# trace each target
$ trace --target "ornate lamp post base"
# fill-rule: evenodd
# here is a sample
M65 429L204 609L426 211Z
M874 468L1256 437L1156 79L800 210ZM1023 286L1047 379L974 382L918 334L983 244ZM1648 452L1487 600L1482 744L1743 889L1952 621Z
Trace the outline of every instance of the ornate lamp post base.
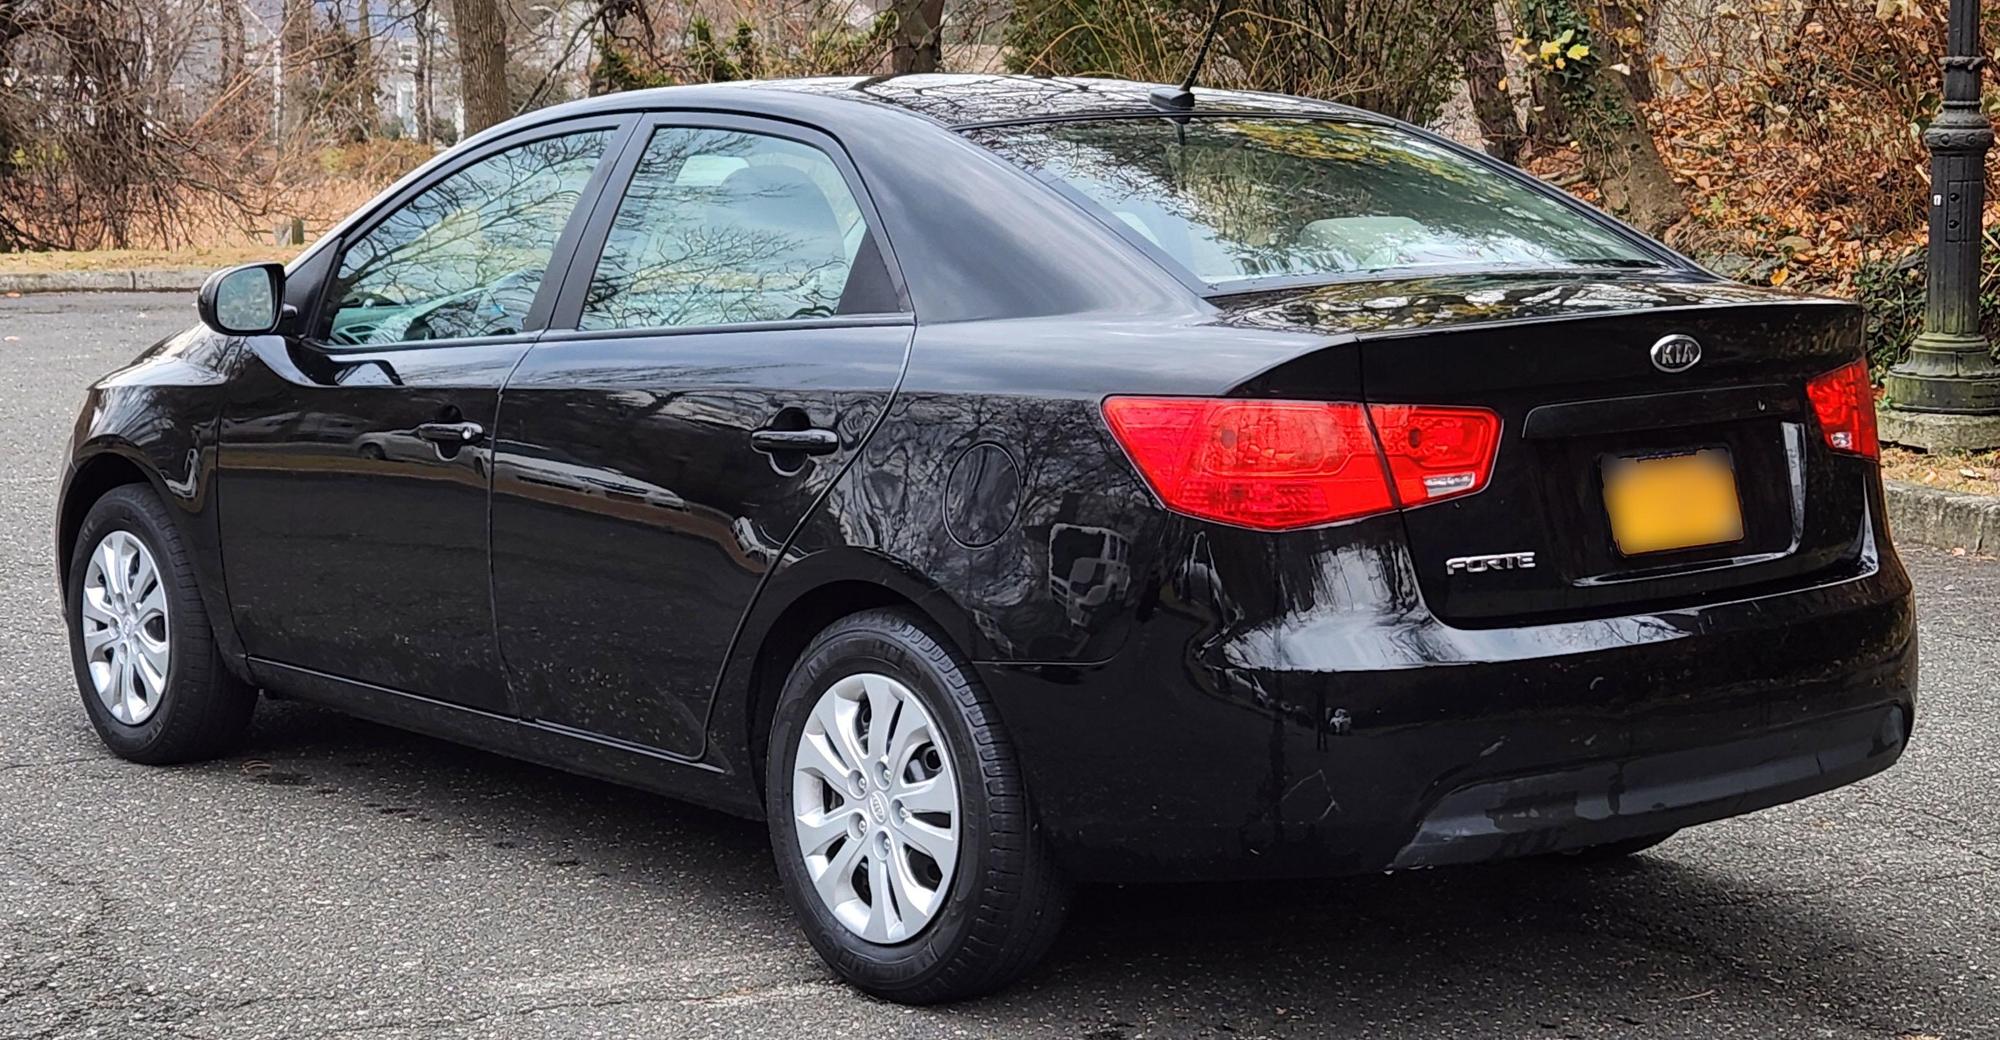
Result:
M1909 358L1889 371L1884 379L1887 402L1878 419L1882 441L1928 451L1983 451L2000 447L2000 364L1994 363L1987 340L1979 334L1925 331L1913 343ZM1975 327L1977 318L1967 314L1962 321Z
M2000 416L1913 412L1890 405L1882 409L1879 419L1880 438L1885 442L1930 452L1978 452L2000 447Z
M1929 450L1981 450L2000 447L2000 371L1980 330L1979 302L1983 237L1981 229L1985 191L1985 157L1995 138L1992 126L1980 107L1980 71L1985 62L1979 34L1979 6L1976 0L1951 0L1949 56L1944 59L1944 102L1942 111L1923 136L1932 154L1927 296L1924 332L1917 337L1908 359L1891 370L1885 380L1889 404L1880 415L1883 440Z

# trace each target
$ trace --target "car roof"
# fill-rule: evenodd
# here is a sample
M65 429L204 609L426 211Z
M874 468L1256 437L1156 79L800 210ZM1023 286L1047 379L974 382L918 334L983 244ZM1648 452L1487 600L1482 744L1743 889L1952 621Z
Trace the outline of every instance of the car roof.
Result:
M761 82L757 88L799 91L886 104L951 127L1034 119L1163 112L1150 99L1151 93L1168 85L1121 79L984 74L925 74L875 77L847 77ZM1364 115L1362 110L1311 99L1258 92L1196 88L1195 111L1216 110L1286 114Z
M1138 81L1082 77L1041 77L1006 74L912 74L763 80L655 88L608 94L548 110L568 114L605 110L711 106L754 113L770 108L822 108L837 116L833 103L859 103L906 113L949 128L1035 120L1142 114L1172 114L1151 103L1150 94L1165 85ZM1193 114L1221 112L1384 119L1375 113L1335 103L1287 95L1196 87Z

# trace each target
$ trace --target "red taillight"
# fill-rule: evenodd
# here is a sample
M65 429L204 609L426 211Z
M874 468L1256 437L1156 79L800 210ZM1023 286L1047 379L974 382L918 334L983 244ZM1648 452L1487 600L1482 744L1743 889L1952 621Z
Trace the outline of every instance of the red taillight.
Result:
M1807 393L1819 421L1826 443L1835 450L1859 455L1872 459L1880 458L1873 390L1865 361L1857 361L1813 379L1807 384Z
M1402 504L1411 506L1476 491L1487 484L1497 451L1500 423L1496 413L1482 409L1403 405L1370 405L1370 410Z
M1185 514L1261 530L1301 528L1391 511L1397 504L1383 455L1408 506L1479 489L1490 473L1500 425L1497 416L1481 410L1377 405L1373 415L1385 438L1397 440L1384 454L1370 429L1369 410L1356 403L1183 398L1110 397L1103 409L1112 432L1167 507Z

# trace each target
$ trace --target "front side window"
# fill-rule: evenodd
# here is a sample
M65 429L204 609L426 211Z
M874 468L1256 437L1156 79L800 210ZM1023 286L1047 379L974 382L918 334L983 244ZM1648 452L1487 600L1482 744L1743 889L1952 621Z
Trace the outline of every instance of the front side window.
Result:
M873 236L838 166L820 149L789 139L740 131L699 128L662 128L653 135L625 192L589 286L578 324L585 330L705 326L894 311L899 307Z
M438 183L401 207L346 249L338 269L329 339L338 344L363 345L520 333L560 235L608 142L610 129L536 140L485 158Z
M1445 148L1392 127L1361 123L1249 117L1182 117L1055 122L970 131L970 138L1080 195L1126 237L1153 249L1221 292L1267 280L1308 281L1443 269L1556 269L1583 266L1655 266L1659 262L1635 243L1553 199Z

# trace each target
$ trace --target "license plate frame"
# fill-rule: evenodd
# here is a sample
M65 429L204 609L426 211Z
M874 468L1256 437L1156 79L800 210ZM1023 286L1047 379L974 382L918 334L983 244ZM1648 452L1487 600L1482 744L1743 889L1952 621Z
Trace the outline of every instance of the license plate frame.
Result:
M1741 490L1732 453L1726 446L1712 445L1662 452L1607 454L1599 458L1602 498L1615 552L1626 558L1659 556L1739 542L1745 538Z

